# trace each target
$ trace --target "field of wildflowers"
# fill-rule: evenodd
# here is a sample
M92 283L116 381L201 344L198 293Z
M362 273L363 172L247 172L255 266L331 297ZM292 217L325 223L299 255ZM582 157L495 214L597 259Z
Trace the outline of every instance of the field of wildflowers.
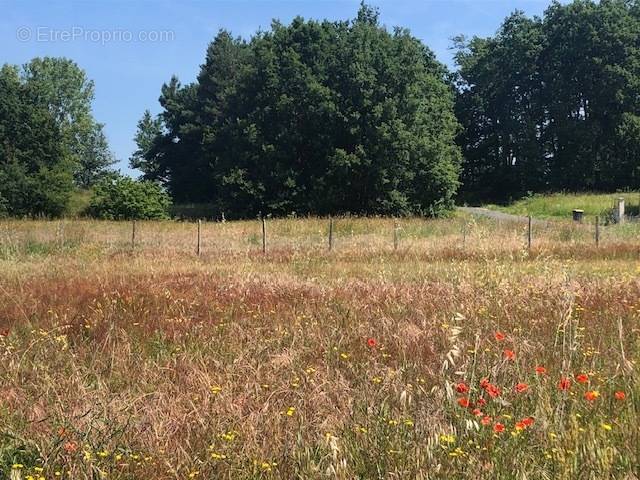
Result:
M637 479L640 474L640 390L637 371L640 352L640 227L607 227L597 248L588 227L557 223L536 227L533 249L527 250L524 225L458 218L429 221L414 219L399 221L398 248L394 249L392 219L338 219L333 251L326 249L327 220L293 219L268 222L268 254L262 255L259 221L203 225L203 255L195 256L193 223L139 223L135 248L130 247L130 226L124 223L11 221L0 224L0 480L80 479L450 479Z

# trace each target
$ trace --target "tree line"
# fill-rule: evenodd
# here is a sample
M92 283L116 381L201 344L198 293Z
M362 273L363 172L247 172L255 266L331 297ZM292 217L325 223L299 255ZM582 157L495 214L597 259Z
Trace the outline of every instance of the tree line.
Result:
M488 38L456 38L457 88L456 114L463 127L459 139L465 161L461 179L466 197L477 200L505 201L534 192L632 189L640 187L640 3L634 0L576 0L568 4L552 3L542 17L527 18L522 12L516 12L506 19L495 36Z
M576 0L564 5L554 1L541 17L530 18L518 11L507 17L494 37L454 38L456 70L446 69L429 48L403 28L386 29L380 22L377 10L363 3L354 19L346 21L307 21L296 17L288 26L274 20L270 28L244 40L222 29L210 44L196 80L184 85L174 76L160 88L160 114L143 113L135 138L137 146L129 164L142 173L142 181L129 181L111 171L114 160L101 125L92 116L93 84L76 64L67 59L39 58L22 67L6 65L0 69L0 215L61 215L74 190L90 188L94 193L87 213L111 219L162 214L172 202L206 204L213 215L224 212L228 219L260 215L319 214L442 215L452 208L456 199L476 201L506 201L534 192L640 188L640 4L637 0Z

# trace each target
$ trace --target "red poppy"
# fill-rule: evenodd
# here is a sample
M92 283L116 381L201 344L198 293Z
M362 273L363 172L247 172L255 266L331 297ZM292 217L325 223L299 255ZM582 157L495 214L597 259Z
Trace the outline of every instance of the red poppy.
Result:
M469 387L465 384L461 382L456 385L456 391L461 394L466 393L469 391Z
M545 367L543 366L537 366L535 369L536 374L541 375L543 375L547 373L547 371Z
M526 392L529 388L528 384L520 382L521 383L517 383L515 387L515 391L518 393L521 393Z
M480 420L481 424L485 426L489 425L492 421L491 417L487 416L485 416Z
M490 383L488 378L483 378L482 380L481 378L480 385L482 389L486 388Z
M472 414L475 416L483 416L483 414L481 410L477 408L476 408L472 410Z
M584 384L584 383L588 383L589 379L588 375L584 374L579 374L575 376L577 382Z
M0 329L0 337L8 337L9 333L9 329L7 328L3 329Z
M377 345L377 341L373 338L369 338L367 341L367 345L371 348L375 348Z
M587 391L584 396L586 400L592 402L596 400L599 396L599 392L595 391Z
M490 397L495 398L499 396L500 396L501 392L500 388L492 384L490 384L486 387L486 391Z
M509 349L505 349L504 352L504 357L509 360L514 360L515 358L515 352Z
M468 408L470 406L470 402L468 398L466 397L460 397L457 401L460 406L464 408Z
M482 397L478 398L477 402L476 402L478 406L482 407L483 406L486 404L486 400Z
M520 421L515 423L515 429L518 430L524 430L526 428L526 424L525 426L524 422Z
M71 441L64 443L63 448L67 454L71 454L76 452L78 448L78 446L76 442Z
M497 331L494 336L497 341L501 341L505 339L506 338L505 334L499 331Z
M558 385L558 387L559 389L564 391L569 389L571 384L571 380L570 379L566 377L562 377L559 382Z
M533 417L527 417L522 420L522 423L527 427L529 427L533 425L535 421Z
M493 429L495 433L501 433L505 430L505 426L501 423L497 422L496 424L495 422Z
M621 400L619 401L625 400L626 396L625 392L621 391L616 391L614 394L616 400Z

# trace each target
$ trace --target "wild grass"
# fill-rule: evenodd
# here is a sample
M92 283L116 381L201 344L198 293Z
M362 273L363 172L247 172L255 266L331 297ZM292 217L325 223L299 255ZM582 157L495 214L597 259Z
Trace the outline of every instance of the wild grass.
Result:
M491 205L490 208L518 215L531 215L537 218L571 219L573 209L584 209L584 214L592 219L596 216L607 219L618 198L625 198L627 214L638 216L640 201L640 192L621 192L608 194L592 193L575 194L561 193L530 196L506 206Z
M631 226L605 228L598 247L588 226L554 223L535 225L533 250L527 251L525 225L460 218L444 220L399 219L398 248L394 251L392 219L336 219L334 249L328 252L327 219L281 220L268 222L267 255L261 253L261 224L256 221L203 224L202 256L196 257L194 223L139 223L133 248L130 223L4 221L0 233L0 478L136 479L141 478L303 479L438 478L637 478L640 455L638 359L640 350L639 244ZM562 377L570 379L567 389L558 388Z

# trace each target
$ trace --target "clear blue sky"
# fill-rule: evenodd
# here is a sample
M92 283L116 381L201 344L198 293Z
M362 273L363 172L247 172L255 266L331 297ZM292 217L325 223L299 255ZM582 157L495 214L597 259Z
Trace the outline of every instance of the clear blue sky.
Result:
M159 111L158 98L161 85L175 73L184 84L193 81L204 58L206 47L220 28L227 28L235 34L248 38L258 29L267 29L273 17L287 23L298 14L306 18L350 19L357 14L359 0L278 0L140 1L63 1L0 0L0 63L24 64L36 56L64 56L75 60L96 83L94 110L96 119L105 124L110 145L119 160L118 167L125 173L136 174L127 168L129 154L136 148L133 139L138 119L147 107L155 114ZM379 7L382 21L387 27L405 26L432 49L440 60L451 65L450 39L457 34L486 36L494 33L504 17L517 8L531 15L540 15L549 4L551 0L369 0L370 4Z

